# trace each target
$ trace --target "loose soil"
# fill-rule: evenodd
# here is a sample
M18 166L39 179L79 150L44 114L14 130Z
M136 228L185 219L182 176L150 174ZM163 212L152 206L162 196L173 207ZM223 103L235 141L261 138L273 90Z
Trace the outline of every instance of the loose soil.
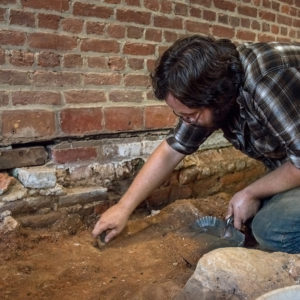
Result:
M0 299L12 299L16 300L35 299L57 299L61 300L76 299L92 300L101 299L172 299L182 288L192 274L197 262L202 255L214 248L227 246L215 240L202 239L190 232L190 226L198 216L213 215L224 218L229 197L226 193L206 198L187 200L179 200L162 209L158 214L146 217L145 212L137 212L129 222L123 234L99 250L90 234L91 228L83 224L79 216L69 216L48 229L37 229L21 228L15 232L0 236Z

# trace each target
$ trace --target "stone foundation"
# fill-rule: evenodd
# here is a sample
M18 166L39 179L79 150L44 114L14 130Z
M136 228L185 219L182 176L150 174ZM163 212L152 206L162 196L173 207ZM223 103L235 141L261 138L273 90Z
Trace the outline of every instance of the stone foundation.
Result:
M110 139L102 141L86 141L97 148L98 158L93 160L73 161L69 163L59 164L54 159L41 166L14 168L1 173L0 200L0 213L8 211L24 226L48 226L67 214L79 214L83 216L88 216L94 213L101 213L118 201L121 196L126 190L134 177L149 155L161 141L162 139L144 138L116 139ZM247 157L223 142L218 134L211 139L196 153L185 158L176 168L169 178L140 205L150 210L159 208L178 199L209 196L221 192L235 193L264 173L265 169L261 164ZM52 147L59 151L70 151L70 145L63 143ZM219 148L215 149L217 143Z

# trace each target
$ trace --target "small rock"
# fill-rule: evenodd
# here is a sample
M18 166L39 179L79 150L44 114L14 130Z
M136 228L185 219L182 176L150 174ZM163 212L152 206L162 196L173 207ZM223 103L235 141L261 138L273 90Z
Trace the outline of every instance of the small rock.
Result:
M14 218L10 216L6 216L0 224L0 233L6 234L6 233L14 231L18 229L20 225Z
M15 183L15 179L7 174L8 173L0 173L0 195L4 194L9 188L11 185Z
M4 202L10 202L22 199L26 197L27 193L27 189L26 189L18 182L11 188L9 193L5 195L0 197L0 201L1 200Z

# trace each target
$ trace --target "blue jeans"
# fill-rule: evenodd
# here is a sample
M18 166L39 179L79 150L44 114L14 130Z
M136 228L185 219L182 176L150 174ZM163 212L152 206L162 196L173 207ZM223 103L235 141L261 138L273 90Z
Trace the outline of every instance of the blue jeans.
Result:
M263 201L263 205L254 218L252 222L252 232L261 249L291 253L300 253L300 188L298 187L278 194Z

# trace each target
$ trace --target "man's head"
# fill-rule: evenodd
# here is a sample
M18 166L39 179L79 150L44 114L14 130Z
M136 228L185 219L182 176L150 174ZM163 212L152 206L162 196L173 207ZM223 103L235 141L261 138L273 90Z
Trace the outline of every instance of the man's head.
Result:
M243 73L241 64L238 57L238 53L234 44L228 40L216 40L212 38L195 35L177 41L163 54L152 76L152 81L155 95L159 100L167 99L169 93L188 108L193 109L206 108L212 111L215 123L221 124L234 104L242 78Z

